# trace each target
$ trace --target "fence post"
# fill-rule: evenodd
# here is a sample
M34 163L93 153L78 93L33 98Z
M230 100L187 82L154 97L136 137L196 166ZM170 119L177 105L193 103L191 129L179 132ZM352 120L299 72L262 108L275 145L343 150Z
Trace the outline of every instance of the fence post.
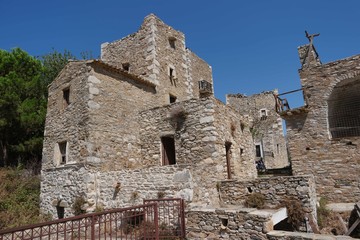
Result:
M95 218L93 214L91 217L91 240L95 240Z
M181 233L183 238L185 238L186 234L185 227L185 214L184 199L181 199L180 204L181 220L181 224L182 228L181 231L182 231Z
M158 220L159 218L158 213L159 215L158 210L158 204L159 203L155 202L154 207L154 217L155 233L155 239L158 240L159 240L159 225Z

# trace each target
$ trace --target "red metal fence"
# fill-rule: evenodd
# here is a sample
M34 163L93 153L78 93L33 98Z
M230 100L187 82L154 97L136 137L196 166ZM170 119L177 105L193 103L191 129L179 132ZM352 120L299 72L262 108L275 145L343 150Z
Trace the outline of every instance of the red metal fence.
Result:
M178 239L185 237L185 231L184 220L175 221L180 215L184 213L184 208L183 200L174 199L162 200L148 200L143 205L126 208L116 209L99 213L88 214L65 219L62 219L44 223L6 230L0 231L0 240L28 240L32 239L51 240L99 239L103 240L124 239L164 239L164 237ZM167 224L168 225L159 225L159 222Z
M156 203L158 208L158 215L159 237L161 239L174 239L185 238L185 221L184 204L184 200L180 198L170 199L152 199L144 200L144 204L151 204Z

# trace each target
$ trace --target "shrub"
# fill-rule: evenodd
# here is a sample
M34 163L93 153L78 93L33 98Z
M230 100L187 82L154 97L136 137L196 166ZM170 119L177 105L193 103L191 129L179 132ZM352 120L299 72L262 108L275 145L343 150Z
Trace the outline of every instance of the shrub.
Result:
M320 198L319 205L318 207L317 205L317 215L318 225L320 229L324 228L326 225L326 220L330 215L330 211L326 208L327 200L324 198Z
M164 198L166 194L164 191L160 191L158 192L157 193L157 198L160 199Z
M84 198L84 197L80 196L82 197L76 197L73 205L72 206L73 212L74 210L74 215L80 215L86 213L86 211L82 209L83 206L86 202Z
M300 200L293 198L287 198L283 203L283 207L284 205L287 209L288 218L288 222L292 227L293 229L298 230L304 222L305 216L305 212L303 208L302 203Z
M248 207L256 208L260 209L264 208L265 202L265 196L263 194L256 192L254 193L252 193L245 198L245 206Z

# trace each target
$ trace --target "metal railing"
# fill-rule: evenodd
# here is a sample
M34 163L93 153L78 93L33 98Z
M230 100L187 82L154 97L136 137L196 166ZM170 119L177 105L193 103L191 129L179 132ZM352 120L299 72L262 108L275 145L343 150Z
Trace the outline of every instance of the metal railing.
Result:
M185 237L184 201L181 199L152 199L150 200L145 200L143 205L106 211L105 212L88 214L59 220L0 231L0 240L22 240L39 239L44 240L89 239L93 240L98 239L159 239L170 238L179 239Z
M159 237L159 239L174 239L185 238L185 225L184 200L180 198L166 198L162 199L152 199L144 200L144 204L152 204L156 203L158 208Z

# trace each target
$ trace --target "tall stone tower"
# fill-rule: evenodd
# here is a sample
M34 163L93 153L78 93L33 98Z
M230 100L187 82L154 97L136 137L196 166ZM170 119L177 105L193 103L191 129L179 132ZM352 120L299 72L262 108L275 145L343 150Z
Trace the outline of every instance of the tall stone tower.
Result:
M157 86L157 91L160 97L160 101L164 104L175 101L181 101L193 98L198 98L200 94L199 89L199 81L205 81L209 84L211 92L213 92L212 86L213 81L211 67L185 46L185 37L183 33L174 29L166 24L153 14L149 14L144 20L140 28L137 32L115 42L102 44L101 49L101 60L112 65L119 67L129 72L143 77Z

